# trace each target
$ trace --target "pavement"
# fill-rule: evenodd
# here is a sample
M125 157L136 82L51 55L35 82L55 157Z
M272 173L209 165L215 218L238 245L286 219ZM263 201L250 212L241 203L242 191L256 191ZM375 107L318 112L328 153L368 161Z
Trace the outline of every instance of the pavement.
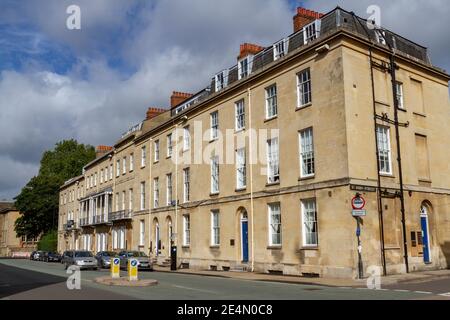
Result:
M104 299L109 300L128 299L165 300L416 300L441 299L450 300L450 278L442 272L437 280L433 275L426 281L429 271L421 277L422 281L399 282L397 278L389 284L383 283L381 290L370 290L363 286L361 282L337 279L310 279L249 273L182 270L172 272L167 269L150 272L139 272L139 279L153 279L158 281L158 285L147 287L125 287L107 286L93 282L96 278L108 275L109 270L91 271L81 271L81 290L69 290L66 285L68 275L61 264L24 260L0 260L0 299L16 300L31 299L35 300L52 299L74 300L81 299L97 300ZM126 276L126 272L122 272L122 276ZM355 284L348 286L344 284Z

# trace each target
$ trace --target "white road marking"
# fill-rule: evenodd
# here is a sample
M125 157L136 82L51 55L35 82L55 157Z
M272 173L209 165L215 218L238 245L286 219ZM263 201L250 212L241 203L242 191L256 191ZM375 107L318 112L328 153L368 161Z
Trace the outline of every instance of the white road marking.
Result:
M188 287L177 285L173 285L173 287L184 289L186 289L190 290L203 292L212 293L216 294L218 292L213 291L200 289Z
M396 289L393 291L400 292L412 292L409 290Z
M432 292L422 291L414 291L415 293L424 294L432 294Z
M450 297L450 292L446 293L438 294L441 296Z

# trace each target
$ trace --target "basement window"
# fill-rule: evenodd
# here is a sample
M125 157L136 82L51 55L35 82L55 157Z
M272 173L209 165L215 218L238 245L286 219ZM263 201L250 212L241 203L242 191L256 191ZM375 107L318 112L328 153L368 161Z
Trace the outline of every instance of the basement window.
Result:
M304 38L304 43L305 45L312 41L316 39L320 36L321 20L315 20L315 21L307 25L303 28Z

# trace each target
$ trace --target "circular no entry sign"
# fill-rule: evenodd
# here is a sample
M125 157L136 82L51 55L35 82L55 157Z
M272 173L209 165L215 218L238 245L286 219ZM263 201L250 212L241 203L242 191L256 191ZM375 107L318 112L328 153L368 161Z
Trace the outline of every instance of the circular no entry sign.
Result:
M356 196L352 199L351 204L352 202L352 208L355 210L362 210L365 206L366 203L364 199L360 196Z

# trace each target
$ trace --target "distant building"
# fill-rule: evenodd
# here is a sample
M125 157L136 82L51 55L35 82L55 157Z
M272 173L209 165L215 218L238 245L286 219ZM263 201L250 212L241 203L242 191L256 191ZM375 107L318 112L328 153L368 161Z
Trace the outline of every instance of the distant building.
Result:
M28 256L31 251L36 247L36 241L33 239L26 239L26 237L18 237L14 229L15 225L15 221L20 217L20 213L14 206L14 202L0 202L0 257L19 257Z
M98 157L84 168L83 175L72 179L61 186L59 214L59 251L71 248L93 250L140 250L152 256L160 265L167 265L172 244L177 246L177 263L178 267L217 270L242 270L294 275L351 278L359 275L358 258L360 252L365 277L369 266L385 268L388 274L405 272L407 264L410 271L446 268L450 266L450 110L448 88L449 74L431 64L426 48L384 28L377 27L339 7L324 15L300 7L294 19L294 33L267 47L246 43L241 45L235 66L213 75L209 86L194 94L173 91L170 110L150 108L143 123L131 128L111 147L98 147ZM356 219L352 215L351 199L358 193L365 199L365 214L359 227L360 243L358 247ZM401 142L402 176L397 161L399 157L397 141ZM400 126L397 140L396 124Z

